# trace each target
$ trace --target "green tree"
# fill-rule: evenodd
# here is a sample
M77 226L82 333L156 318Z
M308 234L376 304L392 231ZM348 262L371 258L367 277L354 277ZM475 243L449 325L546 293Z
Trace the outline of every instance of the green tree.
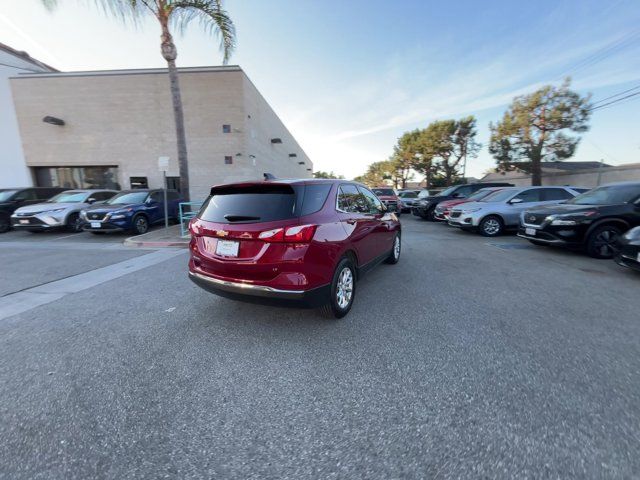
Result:
M182 101L176 64L177 52L171 32L174 28L183 33L192 21L197 20L207 33L218 35L220 42L220 49L223 53L223 64L227 63L235 47L235 30L232 20L222 6L222 0L95 0L104 12L126 21L136 22L146 16L151 16L158 21L161 32L161 53L168 66L171 95L173 106L177 143L177 148L181 190L185 198L189 199L189 179L187 150ZM52 9L57 5L58 0L41 0L47 8Z
M344 179L344 176L340 175L336 175L333 171L328 172L322 171L317 171L313 173L313 177L315 178L326 179Z
M392 180L393 176L393 166L391 162L387 161L379 161L371 164L367 167L367 171L362 175L354 178L354 180L372 187L377 186L384 185L388 180Z
M499 171L508 171L517 168L532 174L532 185L541 185L542 162L564 160L573 156L580 138L569 136L565 132L581 133L588 130L588 121L590 117L590 94L583 97L570 89L570 79L566 79L560 87L544 86L532 94L516 97L504 115L501 121L496 124L490 124L491 133L489 151L496 160Z

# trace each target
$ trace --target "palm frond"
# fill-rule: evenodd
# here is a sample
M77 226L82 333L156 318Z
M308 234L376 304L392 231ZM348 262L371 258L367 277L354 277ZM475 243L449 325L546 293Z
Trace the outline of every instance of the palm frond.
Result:
M223 54L223 63L226 64L234 50L236 40L235 27L228 13L223 9L221 0L177 0L175 1L169 1L168 5L171 10L170 19L171 25L183 34L188 26L193 20L197 20L206 33L214 35L220 39L220 50Z

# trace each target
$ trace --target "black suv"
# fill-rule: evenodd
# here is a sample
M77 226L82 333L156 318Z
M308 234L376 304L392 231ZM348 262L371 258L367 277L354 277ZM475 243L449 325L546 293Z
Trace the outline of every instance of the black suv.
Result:
M0 233L4 233L10 229L11 225L10 217L17 208L24 206L42 202L68 189L59 187L33 187L31 188L14 188L0 189Z
M484 183L477 183L451 186L435 196L425 198L413 203L412 210L413 215L419 216L430 221L435 221L434 215L436 206L441 202L449 200L467 198L482 188L491 187L511 187L515 185L503 182L488 182Z
M613 258L618 248L618 241L622 234L631 228L640 225L640 182L624 182L598 187L561 204L547 207L540 207L522 212L518 235L538 245L555 245L571 247L584 247L589 255L596 258Z

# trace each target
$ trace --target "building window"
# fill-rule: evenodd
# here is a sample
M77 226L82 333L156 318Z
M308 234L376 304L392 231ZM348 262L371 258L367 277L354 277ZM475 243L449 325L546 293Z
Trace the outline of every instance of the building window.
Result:
M172 190L177 190L178 192L182 191L180 189L180 177L166 177L166 179L167 189Z
M225 164L229 165L233 163L233 157L231 156L224 156Z
M147 189L148 187L148 181L147 177L130 177L130 188L133 189Z
M224 124L222 127L223 133L228 134L226 133L231 133L231 126L227 124Z
M55 187L93 189L98 189L102 188L119 190L121 188L117 180L117 167L113 166L97 166L93 167L37 167L33 168L36 186L43 187Z

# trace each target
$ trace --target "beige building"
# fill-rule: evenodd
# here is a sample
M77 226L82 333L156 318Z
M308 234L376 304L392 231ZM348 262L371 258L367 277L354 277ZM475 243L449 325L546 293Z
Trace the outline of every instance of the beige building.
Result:
M569 185L581 187L593 187L604 184L626 181L640 181L640 163L632 163L615 166L601 165L597 162L569 162L554 162L542 165L542 185L554 185L558 186ZM480 182L499 181L507 181L517 186L526 186L531 185L531 175L517 170L509 172L495 172L489 173L482 178Z
M37 186L144 188L162 187L162 174L158 166L158 157L170 157L168 179L169 187L179 187L175 133L168 75L165 69L25 74L10 79L26 163ZM194 201L205 199L212 184L260 178L265 171L283 178L312 177L313 165L305 153L239 66L180 68L180 79L186 129L191 197Z

